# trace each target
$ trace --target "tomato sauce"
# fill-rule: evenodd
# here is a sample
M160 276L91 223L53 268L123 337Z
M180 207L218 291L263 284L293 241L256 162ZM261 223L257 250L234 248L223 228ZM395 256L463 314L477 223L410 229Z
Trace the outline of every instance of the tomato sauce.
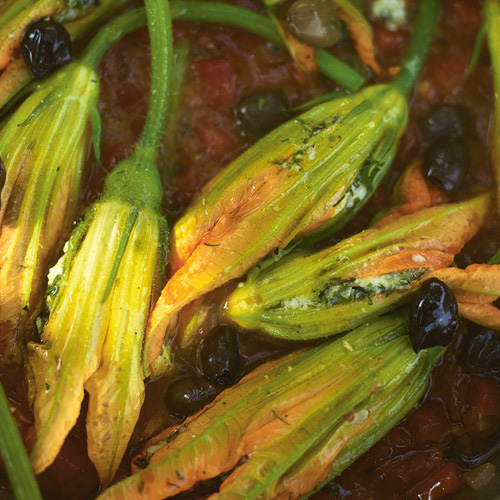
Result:
M165 194L165 210L172 224L202 186L253 142L239 129L234 108L243 97L262 90L279 89L285 93L291 107L339 88L319 75L303 78L285 49L275 47L256 36L232 28L191 23L174 23L175 43L186 43L189 49L177 109L160 154ZM313 497L317 500L392 499L439 499L460 491L471 494L466 481L467 458L485 455L500 439L500 370L483 373L474 372L463 360L463 349L477 327L463 320L453 342L435 368L429 388L420 404L398 425L366 454ZM388 177L359 215L329 243L362 230L377 210L390 203L391 188L402 170L423 152L422 120L433 107L444 102L464 104L474 119L466 142L472 158L466 185L484 189L492 185L489 149L493 104L491 64L484 52L473 74L465 78L476 35L481 25L481 0L442 0L443 11L437 35L423 73L412 95L410 120L400 146L395 164ZM100 109L103 121L102 162L107 171L130 153L141 132L148 101L149 73L147 30L143 29L125 38L107 53L100 65L101 88ZM80 420L68 437L55 463L39 477L45 498L93 498L99 490L97 474L87 456L85 444L84 404ZM118 473L117 481L129 474L129 459L147 437L173 421L164 408L163 399L168 381L160 379L149 384L144 407L128 455ZM389 30L382 21L374 21L373 26L378 59L387 70L398 66L410 36L408 29ZM492 216L491 225L469 243L456 261L461 268L472 262L486 262L500 246L500 234ZM238 339L246 372L263 360L291 348L241 331ZM15 417L28 447L33 444L33 422L22 383L10 383L7 387ZM89 161L81 203L81 214L100 194L105 174L92 157ZM352 43L348 39L335 48L336 55L351 61L355 54ZM179 363L179 371L196 372L198 360L194 351ZM259 2L252 0L236 0L229 2L261 11ZM0 481L0 498L8 490ZM410 10L417 2L408 0Z

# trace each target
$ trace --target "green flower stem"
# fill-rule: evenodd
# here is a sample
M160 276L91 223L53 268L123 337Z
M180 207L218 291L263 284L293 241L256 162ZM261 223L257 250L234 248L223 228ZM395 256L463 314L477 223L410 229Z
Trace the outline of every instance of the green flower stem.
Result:
M227 3L215 2L173 0L171 5L173 19L179 21L202 22L229 25L252 33L271 42L276 45L283 46L283 42L271 21L265 16L246 8L232 5Z
M126 13L118 17L101 29L88 45L80 58L81 62L95 68L109 48L127 34L145 26L147 21L145 8L137 8Z
M272 22L266 17L248 9L224 3L218 2L184 1L172 1L172 16L175 21L188 21L214 23L227 25L242 29L257 35L269 41L278 46L283 46L283 42L274 27ZM319 70L326 76L348 90L354 91L360 88L365 82L365 78L359 74L348 65L323 49L315 49L315 57Z
M170 96L172 84L173 64L173 46L172 21L170 3L164 0L145 0L151 44L151 79L150 96L145 125L138 148L151 148L156 150L161 140L164 125L170 106Z
M365 78L352 69L349 65L338 59L326 50L317 48L314 52L316 62L319 69L326 77L337 83L347 90L355 91L361 88L365 82Z
M161 140L165 123L171 104L171 97L173 66L173 41L170 2L163 0L145 0L146 9L151 45L151 81L149 102L145 125L135 152L130 156L118 164L106 178L103 191L103 200L112 199L118 199L139 209L146 206L159 210L163 194L161 181L156 163L157 149Z
M7 472L12 489L17 500L43 500L37 482L33 473L27 453L21 438L15 421L13 417L2 385L0 383L0 454Z
M401 70L393 82L397 86L408 96L417 79L427 56L436 28L440 6L440 0L421 0L418 6L416 22L409 46L401 67Z

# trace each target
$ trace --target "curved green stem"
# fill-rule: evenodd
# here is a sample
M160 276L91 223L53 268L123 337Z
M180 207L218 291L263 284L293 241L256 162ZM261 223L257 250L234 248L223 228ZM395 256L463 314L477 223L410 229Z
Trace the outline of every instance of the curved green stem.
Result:
M435 31L439 14L440 0L420 0L418 8L417 17L410 43L403 61L400 71L393 83L400 88L405 94L409 94L419 75L428 53Z
M145 126L137 149L151 148L156 150L160 142L170 102L170 96L173 68L173 46L172 23L170 4L167 0L145 0L151 44L151 81L149 102Z
M21 438L15 421L13 417L2 385L0 383L0 452L12 489L17 500L43 500L37 482L33 473L27 453Z
M147 21L146 16L146 11L142 8L138 8L130 11L118 17L101 29L91 41L84 51L80 59L84 63L94 67L98 64L100 60L110 47L118 41L124 36L129 33L145 26Z
M263 38L278 46L283 46L283 42L272 23L268 18L249 9L220 2L209 2L176 0L172 2L172 15L174 20L213 23L227 25L245 30ZM365 78L359 74L348 65L323 49L315 49L315 57L319 70L326 76L346 89L353 91L359 89L365 82Z

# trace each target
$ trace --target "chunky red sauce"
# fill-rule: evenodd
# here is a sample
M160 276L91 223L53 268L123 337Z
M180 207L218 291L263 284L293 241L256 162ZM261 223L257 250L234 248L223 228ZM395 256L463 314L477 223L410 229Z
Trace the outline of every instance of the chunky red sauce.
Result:
M163 141L162 160L165 185L165 207L171 223L203 185L250 144L238 128L234 111L236 104L244 97L260 90L279 89L286 93L291 105L296 105L336 88L320 75L309 79L300 76L288 54L253 35L231 28L190 23L176 23L174 31L176 40L188 43L190 52L172 139ZM463 321L453 344L435 368L430 386L422 402L399 425L332 483L314 496L316 500L339 499L439 499L462 490L463 498L474 498L467 488L463 469L456 459L457 453L467 456L481 455L500 440L500 379L494 373L476 374L464 365L461 352L466 339L474 334L472 326ZM488 144L493 110L492 77L488 57L483 54L475 71L467 80L463 78L471 56L475 37L481 24L481 0L442 0L443 12L437 36L423 74L412 96L410 121L391 173L369 203L340 236L354 233L365 228L374 212L388 203L392 186L399 173L422 152L421 121L431 108L444 102L463 103L472 112L474 132L467 139L472 160L467 185L487 187L492 184ZM105 57L100 66L103 127L102 156L104 166L109 169L130 152L141 131L147 104L149 67L147 54L149 47L147 31L141 30L118 43ZM84 422L82 417L69 437L54 464L39 477L45 498L92 498L99 489L97 475L86 454ZM149 436L172 421L162 405L167 383L161 379L150 384L141 418L131 445L131 454ZM374 28L379 60L388 68L399 63L409 38L407 30L390 31L378 20ZM500 246L500 236L492 218L492 226L482 231L456 259L465 263L486 261ZM286 348L242 333L239 342L246 369ZM23 385L9 381L8 386L15 415L28 447L33 442L32 417L26 406ZM99 194L104 176L94 160L90 160L81 206L83 211ZM179 363L179 371L196 372L196 353ZM351 43L347 41L335 48L337 55L349 59L354 53ZM251 0L236 0L232 3L259 10L259 2ZM118 479L129 473L129 457L125 457Z

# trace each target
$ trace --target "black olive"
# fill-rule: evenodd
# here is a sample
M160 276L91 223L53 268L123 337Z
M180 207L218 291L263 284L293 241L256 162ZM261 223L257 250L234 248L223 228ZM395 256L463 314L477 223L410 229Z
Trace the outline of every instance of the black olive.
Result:
M442 188L446 191L451 192L455 191L463 185L470 163L469 154L466 146L461 139L453 138L440 138L427 149L423 156L422 170L425 177L432 183Z
M430 143L442 137L455 138L465 138L469 129L469 125L472 121L470 114L464 106L453 104L444 104L437 107L428 114L423 123L423 130L424 140Z
M289 118L288 109L288 103L286 95L280 91L276 90L269 90L256 93L246 97L239 102L236 109L236 115L238 124L242 129L244 133L256 139L263 136L284 122Z
M65 28L58 22L50 20L38 20L28 25L21 39L21 43L23 55L28 68L32 71L36 78L42 78L53 71L71 61L71 40L69 35Z
M450 289L440 280L433 278L428 280L421 286L413 300L411 305L410 316L410 336L412 347L416 353L423 349L435 346L445 346L449 344L457 327L458 319L458 308L456 300Z
M6 178L6 171L5 166L1 158L0 159L0 195L2 191L5 184ZM0 209L1 207L1 202L0 204Z
M500 373L500 332L496 332L490 329L476 325L472 330L467 340L462 352L462 360L467 368L476 373Z
M200 357L204 375L218 385L223 387L227 387L233 384L237 380L239 372L240 364L239 348L236 333L227 327L220 327L201 342L200 347Z
M200 410L208 403L213 400L217 392L216 388L212 382L203 377L189 377L174 381L169 387L165 396L165 402L167 407L171 414L182 418L193 414Z
M287 15L287 26L291 33L299 40L314 47L330 47L338 43L342 37L342 24L330 0L297 0L289 7Z

